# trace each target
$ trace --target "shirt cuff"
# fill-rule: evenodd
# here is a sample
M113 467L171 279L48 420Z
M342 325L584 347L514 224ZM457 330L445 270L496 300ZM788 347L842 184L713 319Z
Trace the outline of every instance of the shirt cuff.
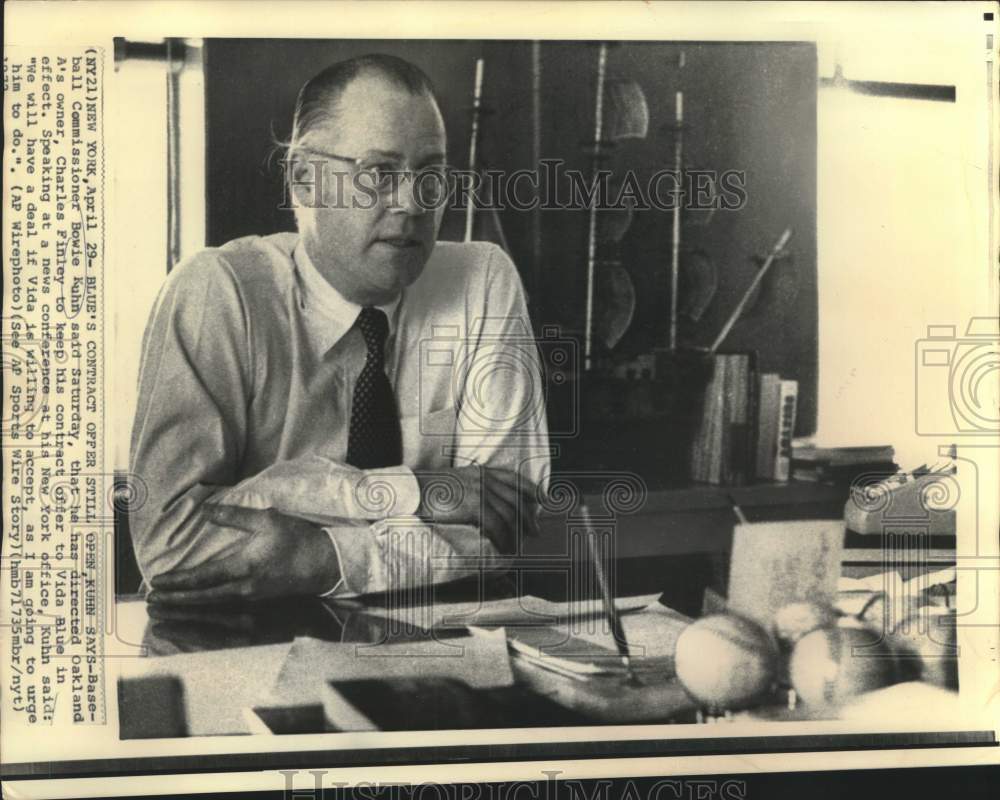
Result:
M338 597L349 597L435 584L478 575L484 570L509 570L510 557L498 554L490 541L481 535L476 526L457 524L431 524L412 516L377 521L366 527L346 526L332 526L324 528L334 543L340 559L342 582L332 590Z
M338 565L338 580L331 589L318 596L324 598L332 596L336 593L344 586L343 561L338 543L330 528L323 528L323 531L327 534L336 553Z
M324 526L323 529L332 542L337 553L340 573L340 579L334 587L321 597L339 596L344 597L357 596L368 592L371 584L370 570L372 559L371 549L374 545L370 525L366 523Z
M363 519L383 519L395 517L415 515L420 505L420 486L412 469L404 465L370 469L365 470L362 478L356 485L355 499L359 512L356 516Z

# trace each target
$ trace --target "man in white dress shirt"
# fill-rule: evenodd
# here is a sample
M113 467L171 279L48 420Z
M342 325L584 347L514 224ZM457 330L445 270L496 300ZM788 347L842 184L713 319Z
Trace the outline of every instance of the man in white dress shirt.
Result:
M199 253L169 275L145 331L130 468L148 487L148 501L131 515L136 554L152 603L199 603L290 594L355 595L444 581L503 566L535 526L536 504L548 478L549 456L542 377L519 276L505 252L490 243L436 243L443 207L434 198L436 179L445 177L446 139L442 117L429 80L415 66L390 56L366 56L333 65L308 81L299 94L289 151L289 188L299 232L245 238Z

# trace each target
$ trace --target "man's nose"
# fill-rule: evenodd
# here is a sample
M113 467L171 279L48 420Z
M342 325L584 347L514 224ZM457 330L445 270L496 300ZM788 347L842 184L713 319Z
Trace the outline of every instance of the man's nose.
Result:
M389 209L393 211L413 215L425 214L427 210L420 201L417 188L417 176L410 172L404 172L389 199Z

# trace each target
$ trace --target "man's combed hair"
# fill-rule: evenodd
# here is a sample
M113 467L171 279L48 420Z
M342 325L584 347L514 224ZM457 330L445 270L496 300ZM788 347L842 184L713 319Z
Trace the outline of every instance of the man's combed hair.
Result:
M330 121L334 117L340 97L349 84L356 78L365 74L377 75L414 95L426 94L438 104L436 92L430 79L420 68L401 58L387 54L373 53L359 56L332 64L308 80L300 90L294 112L291 142L294 147L311 128Z

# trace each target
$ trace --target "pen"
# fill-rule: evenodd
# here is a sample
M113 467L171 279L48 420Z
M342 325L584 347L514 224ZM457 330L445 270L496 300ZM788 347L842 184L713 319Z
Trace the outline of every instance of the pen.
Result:
M581 504L581 511L586 527L586 535L590 552L602 597L604 611L622 662L626 669L630 680L634 682L636 679L632 669L628 645L621 622L619 614L611 595L600 552L596 544L596 533L592 528L590 515L586 504Z
M731 494L727 495L730 502L732 509L740 524L748 524L748 520L740 507Z

